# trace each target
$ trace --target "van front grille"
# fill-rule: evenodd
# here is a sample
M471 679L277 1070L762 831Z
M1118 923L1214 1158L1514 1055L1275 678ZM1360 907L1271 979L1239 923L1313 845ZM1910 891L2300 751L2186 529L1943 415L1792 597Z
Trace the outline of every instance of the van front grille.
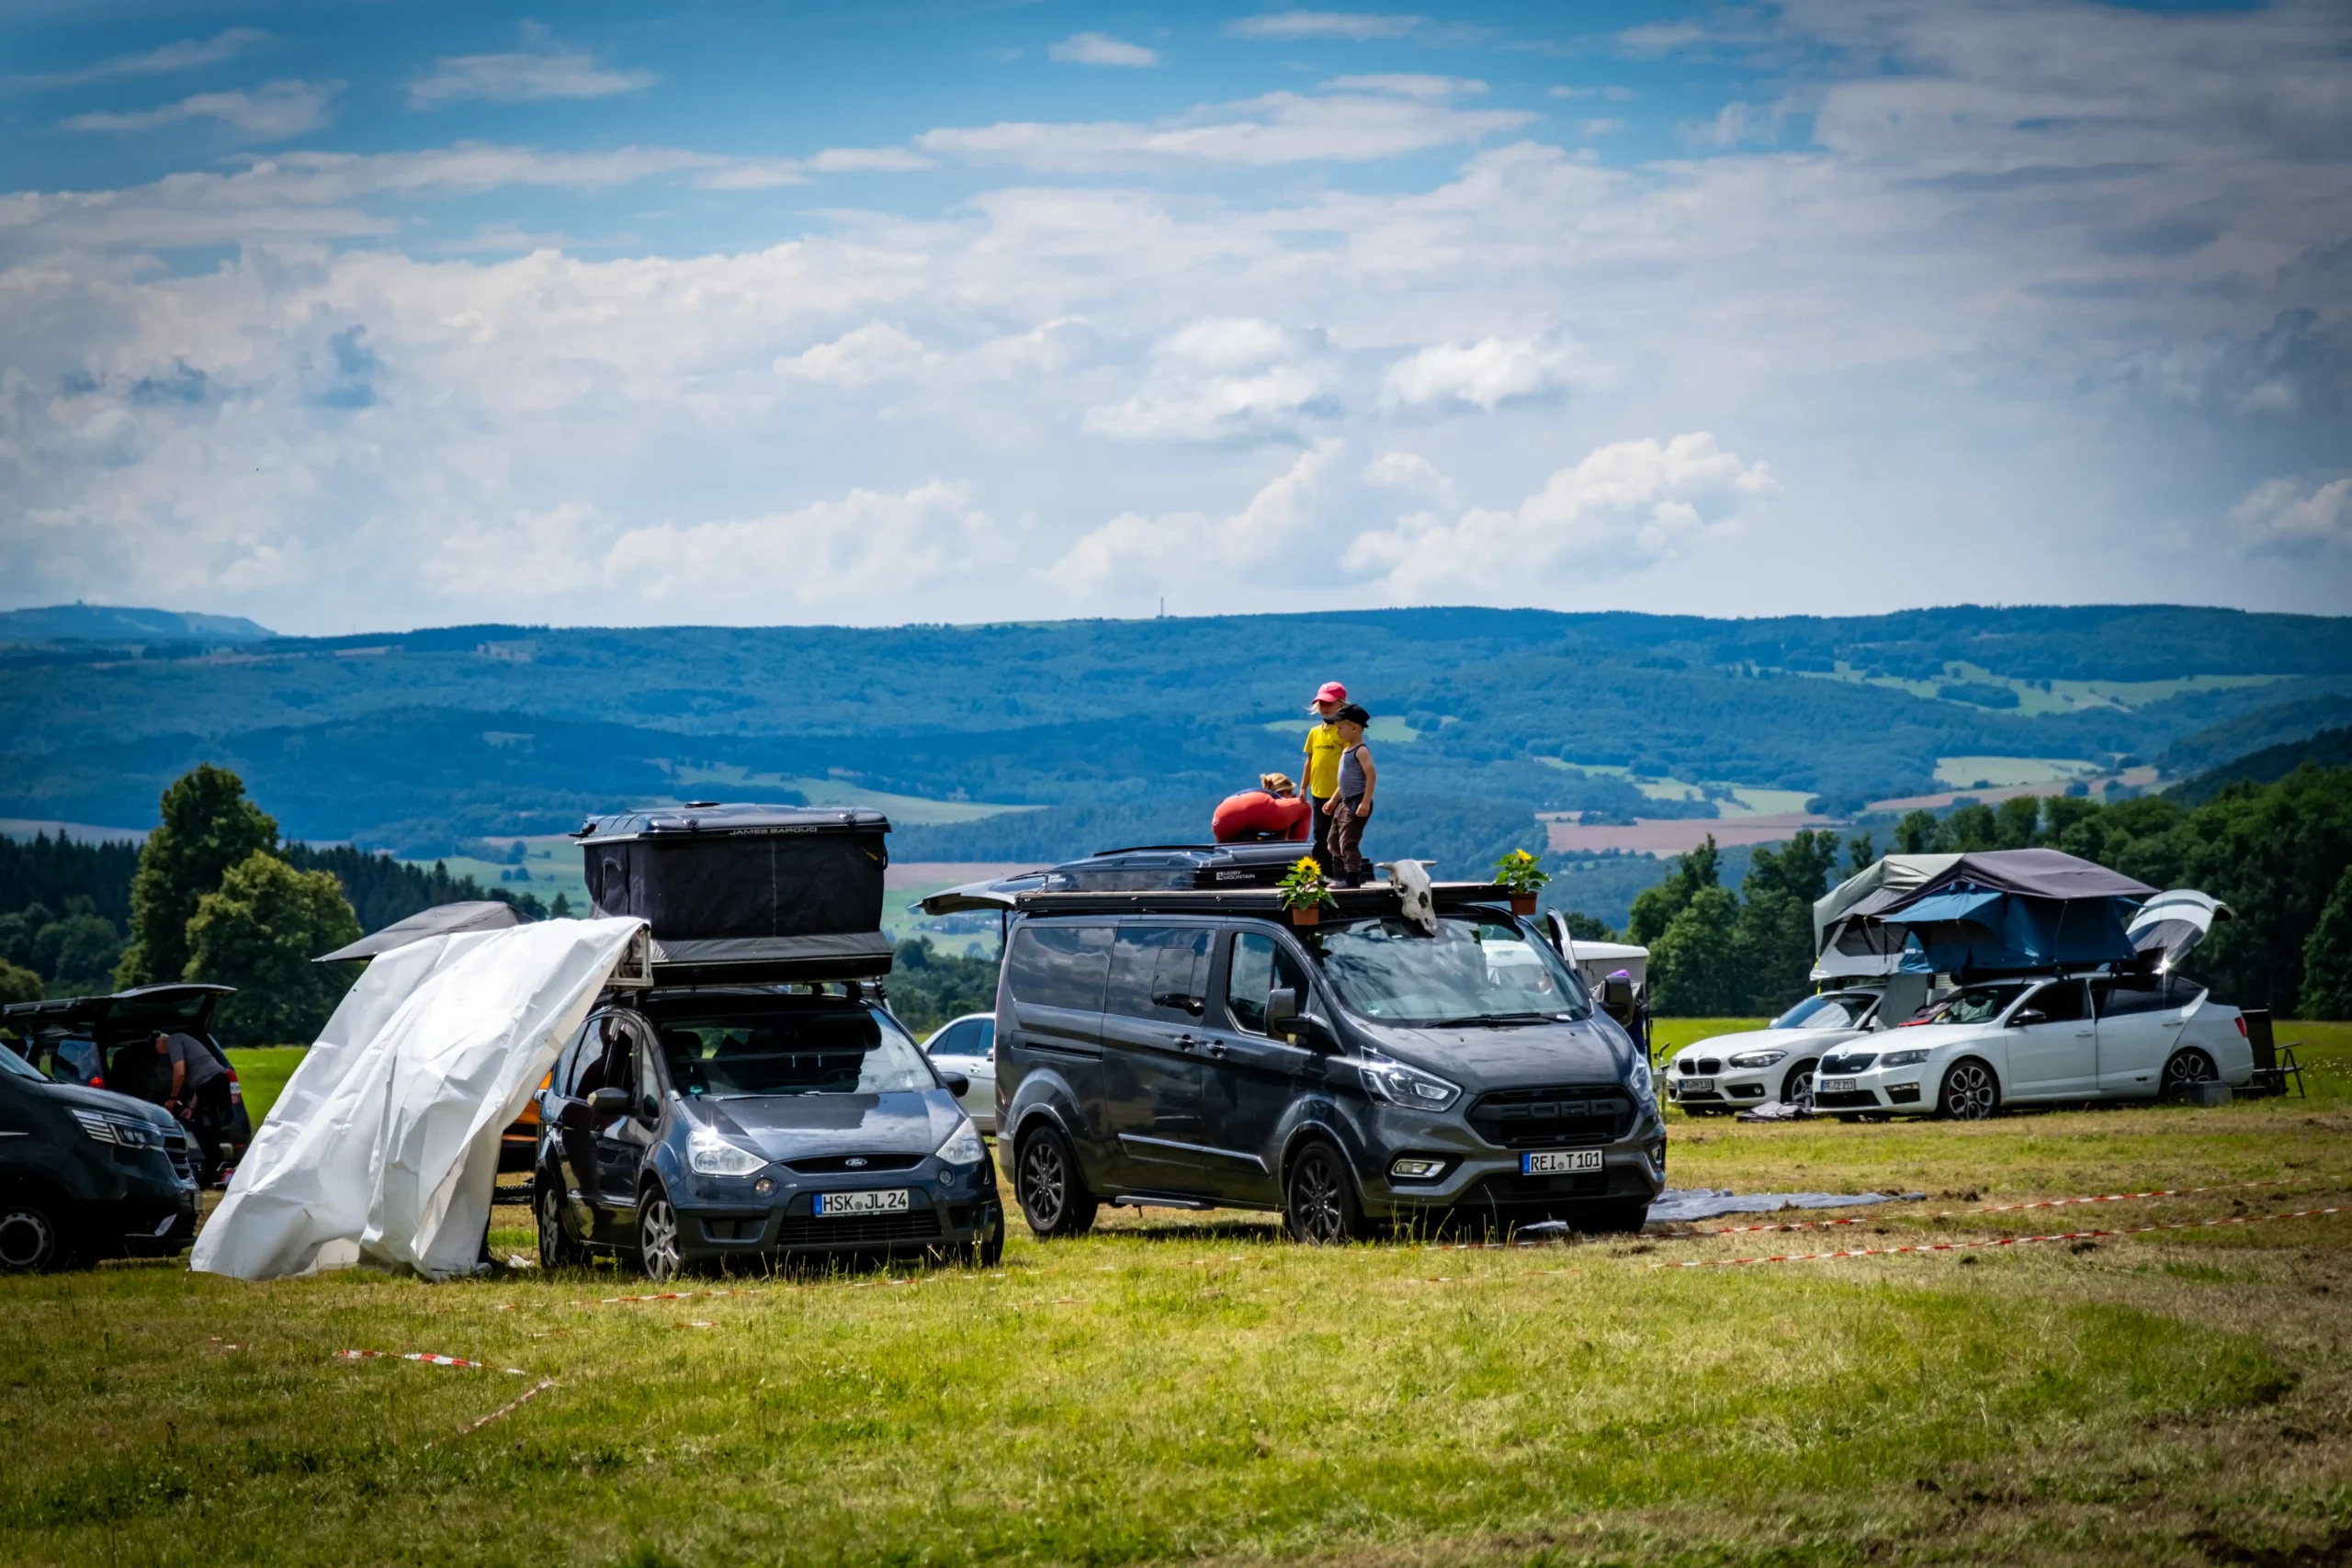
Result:
M1466 1113L1469 1123L1486 1141L1502 1147L1595 1146L1613 1143L1630 1133L1634 1114L1634 1103L1619 1084L1599 1084L1494 1091L1481 1097Z

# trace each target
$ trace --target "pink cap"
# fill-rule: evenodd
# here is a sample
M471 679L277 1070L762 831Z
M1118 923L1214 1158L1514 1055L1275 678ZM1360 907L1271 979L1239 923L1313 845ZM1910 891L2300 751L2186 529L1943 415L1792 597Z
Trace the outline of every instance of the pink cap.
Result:
M1313 703L1318 704L1326 702L1345 703L1348 697L1347 687L1336 681L1324 682L1317 694Z

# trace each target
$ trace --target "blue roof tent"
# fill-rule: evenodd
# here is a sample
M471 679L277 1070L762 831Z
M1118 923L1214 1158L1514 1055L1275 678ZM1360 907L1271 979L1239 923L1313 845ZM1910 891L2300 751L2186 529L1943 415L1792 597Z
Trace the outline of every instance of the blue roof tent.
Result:
M1965 854L1911 891L1871 913L1876 920L1905 930L1901 971L1955 974L2132 962L2136 952L2126 924L2139 903L2156 890L2091 863L2052 850L2017 850Z

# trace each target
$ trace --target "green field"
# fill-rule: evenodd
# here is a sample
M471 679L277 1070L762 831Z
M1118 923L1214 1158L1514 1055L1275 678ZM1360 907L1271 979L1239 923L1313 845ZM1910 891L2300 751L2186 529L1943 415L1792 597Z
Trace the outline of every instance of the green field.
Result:
M2352 1026L2286 1026L2312 1070L2310 1100L2007 1116L1977 1125L1674 1122L1676 1186L1917 1188L1932 1198L1840 1229L1710 1238L1667 1235L1513 1250L1297 1249L1255 1216L1115 1218L1082 1242L1036 1246L1017 1231L1000 1270L906 1268L706 1284L742 1294L598 1304L644 1289L610 1269L545 1278L529 1269L441 1287L363 1272L252 1287L145 1264L0 1284L0 1551L9 1562L1124 1562L2325 1563L2352 1550L2352 1215L1925 1255L1683 1270L1680 1261L2262 1215L2343 1203L2352 1190ZM1990 1202L2261 1180L2295 1184L2007 1214L1934 1216ZM526 1375L334 1359L345 1348L452 1353ZM494 1251L528 1251L527 1218L505 1210ZM1739 1021L1674 1021L1665 1044L1722 1032ZM547 1378L535 1401L467 1431Z

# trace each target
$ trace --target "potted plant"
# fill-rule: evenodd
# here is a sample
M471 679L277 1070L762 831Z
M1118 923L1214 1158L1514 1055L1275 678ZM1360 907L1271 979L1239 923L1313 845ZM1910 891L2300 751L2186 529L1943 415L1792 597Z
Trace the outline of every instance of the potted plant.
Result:
M1294 924L1300 927L1318 924L1321 907L1332 901L1330 887L1318 863L1310 856L1301 856L1277 886L1283 908L1287 910Z
M1521 849L1509 852L1496 863L1496 883L1508 890L1512 913L1522 916L1532 915L1536 911L1538 894L1550 879L1533 854Z

